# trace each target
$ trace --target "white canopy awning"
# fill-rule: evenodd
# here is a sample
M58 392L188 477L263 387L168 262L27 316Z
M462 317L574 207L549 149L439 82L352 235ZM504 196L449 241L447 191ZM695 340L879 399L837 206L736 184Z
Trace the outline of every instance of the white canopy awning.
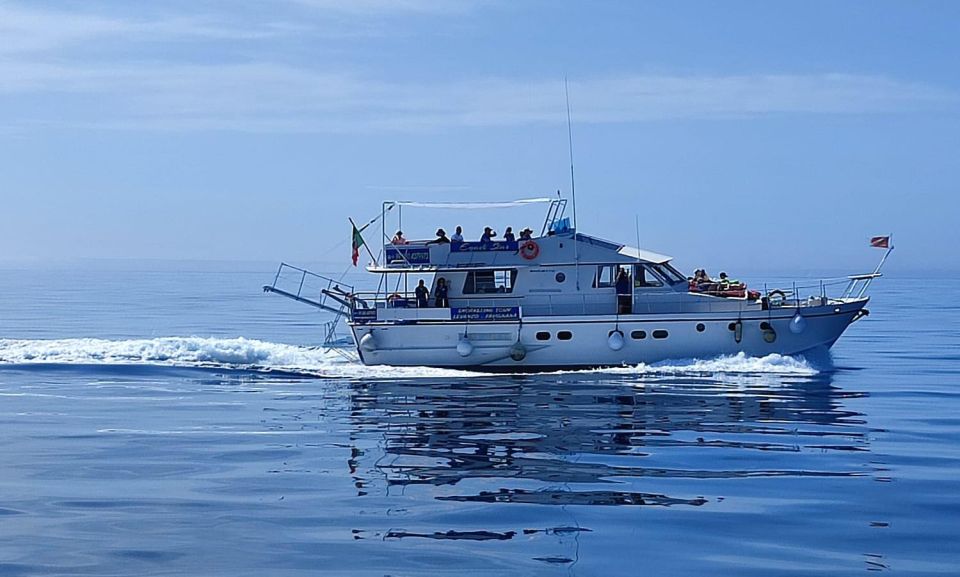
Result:
M654 263L661 264L672 260L673 257L628 246L624 246L619 249L618 254L634 259Z
M487 202L431 202L409 201L390 201L385 204L391 205L406 206L422 208L451 209L472 209L476 208L481 209L508 208L524 206L534 204L553 202L553 198L529 198L509 201Z

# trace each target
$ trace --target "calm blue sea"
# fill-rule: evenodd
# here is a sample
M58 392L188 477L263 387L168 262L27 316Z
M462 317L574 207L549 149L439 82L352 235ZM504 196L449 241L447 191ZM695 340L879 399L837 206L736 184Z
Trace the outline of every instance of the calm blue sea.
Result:
M599 576L622 575L858 575L869 571L908 575L960 575L960 280L891 276L875 283L870 317L852 326L827 359L743 358L700 359L593 372L494 376L428 369L364 368L321 346L326 317L302 305L260 292L276 271L270 264L91 263L0 265L0 575L335 575L358 576L489 575Z

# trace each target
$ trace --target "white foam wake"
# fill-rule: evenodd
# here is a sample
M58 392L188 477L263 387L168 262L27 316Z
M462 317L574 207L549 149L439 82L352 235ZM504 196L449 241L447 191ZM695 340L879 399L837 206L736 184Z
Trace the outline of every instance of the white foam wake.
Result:
M618 374L657 374L661 375L698 374L720 375L731 374L763 374L811 376L820 372L807 359L776 354L772 354L761 357L750 357L741 352L735 355L721 356L711 359L694 359L665 361L657 363L603 369L603 371Z
M461 371L425 368L367 367L347 359L333 350L325 348L304 347L243 338L165 337L148 339L113 340L86 338L39 340L0 339L0 363L17 364L104 365L153 365L179 367L225 368L264 371L282 371L329 377L350 378L392 378L462 376L470 373Z
M478 373L421 367L367 367L347 359L331 349L290 345L243 338L164 337L147 339L113 340L89 338L38 340L0 339L0 363L9 364L124 365L155 365L179 367L213 367L265 371L276 370L329 377L381 379L465 376ZM805 360L774 354L759 358L741 354L705 360L683 360L603 369L596 371L573 371L631 375L656 374L660 375L687 374L703 375L744 374L812 375L819 372Z

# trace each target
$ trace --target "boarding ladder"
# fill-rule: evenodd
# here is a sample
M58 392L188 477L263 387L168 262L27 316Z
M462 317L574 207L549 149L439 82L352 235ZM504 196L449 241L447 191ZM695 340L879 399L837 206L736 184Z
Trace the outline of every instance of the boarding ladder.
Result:
M336 346L336 331L341 319L350 314L354 292L354 287L328 277L282 262L279 267L272 284L263 286L263 291L276 294L334 314L334 319L324 324L325 339L324 345L339 353L341 348Z

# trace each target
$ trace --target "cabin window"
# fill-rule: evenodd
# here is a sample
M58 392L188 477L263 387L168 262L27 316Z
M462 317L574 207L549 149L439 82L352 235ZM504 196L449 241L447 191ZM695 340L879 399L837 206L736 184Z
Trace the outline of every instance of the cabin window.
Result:
M660 329L661 330L655 330L652 334L653 338L658 339L664 339L668 337L668 331Z
M698 323L696 326L697 333L698 332L703 332L705 329L705 325L702 323Z
M599 288L614 287L616 278L615 274L616 268L615 266L609 266L605 265L597 267L597 273L593 283L594 288Z
M560 340L571 340L573 335L572 336L572 332L568 331L559 331L557 334L557 338Z
M635 339L636 340L640 340L645 339L647 335L646 331L640 330L635 330L631 332L631 338Z
M594 279L593 288L602 288L615 287L617 277L621 270L625 271L629 277L631 270L631 266L615 265L602 265L597 267L597 273Z
M536 333L536 339L540 341L546 341L550 339L550 333L545 331L541 331Z
M511 293L515 284L517 273L517 269L498 269L496 270L484 270L468 271L466 277L463 292L465 294L486 294Z
M663 281L653 269L649 265L643 264L645 265L637 265L634 267L635 271L634 284L635 288L658 287L663 287Z

